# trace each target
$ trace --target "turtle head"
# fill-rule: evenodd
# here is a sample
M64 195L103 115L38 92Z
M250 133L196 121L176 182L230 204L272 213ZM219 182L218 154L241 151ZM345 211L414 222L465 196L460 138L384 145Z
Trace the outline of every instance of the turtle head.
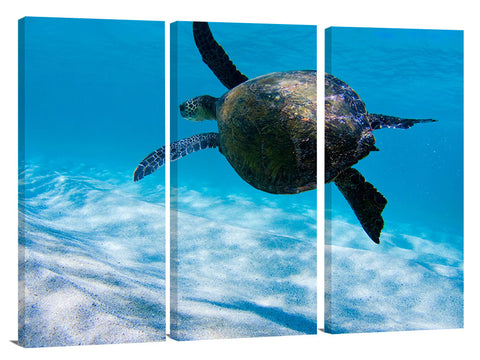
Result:
M203 95L188 100L181 104L179 107L181 115L185 118L192 121L212 120L216 119L216 103L218 99L214 97L207 95Z

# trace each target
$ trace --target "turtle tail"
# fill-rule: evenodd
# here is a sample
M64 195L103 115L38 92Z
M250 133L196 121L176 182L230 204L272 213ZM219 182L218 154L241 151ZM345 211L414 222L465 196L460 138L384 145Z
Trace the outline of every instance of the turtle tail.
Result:
M407 129L418 123L424 123L435 122L438 120L430 119L410 119L402 118L380 114L369 114L369 119L371 126L372 130L384 128L392 128Z
M177 160L193 152L205 149L219 147L219 133L204 133L192 136L173 143L170 146L170 160L173 161ZM165 146L164 146L145 157L135 170L133 176L133 181L135 182L152 173L165 164Z
M223 85L230 89L231 89L249 79L246 76L240 72L229 58L222 46L217 43L210 30L208 23L204 22L193 22L193 33L196 45L201 55L204 62L213 72Z

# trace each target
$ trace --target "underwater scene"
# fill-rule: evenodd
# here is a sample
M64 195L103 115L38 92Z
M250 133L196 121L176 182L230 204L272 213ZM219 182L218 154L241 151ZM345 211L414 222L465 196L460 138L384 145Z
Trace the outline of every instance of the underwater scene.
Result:
M235 170L217 146L214 133L206 147L171 163L171 335L173 339L184 340L305 334L317 333L316 224L316 190L303 191L297 194L274 194L258 189L245 181ZM216 23L209 23L214 38L222 47L239 72L249 79L275 72L298 70L316 70L316 26ZM194 39L191 22L178 22L171 25L171 143L198 134L219 132L219 124L216 120L190 121L180 114L179 105L188 100L204 94L219 98L229 90L203 61ZM222 130L223 139L234 139L239 133L228 128L237 112L230 112L223 116L227 127ZM255 112L258 102L247 108ZM271 134L269 139L276 139L277 134ZM283 135L279 129L278 140ZM310 76L311 72L299 76Z
M30 347L156 341L165 339L165 184L163 171L141 183L133 183L132 176L137 165L150 150L151 143L164 142L165 83L164 22L39 18L29 18L19 20L19 326L19 345Z
M382 214L384 225L377 244L367 235L346 199L333 182L325 186L325 263L325 332L336 333L463 328L463 322L463 42L463 31L456 31L333 27L326 30L326 72L345 82L364 101L367 112L411 119L433 119L437 122L417 123L408 129L396 128L384 128L373 131L378 151L373 151L353 166L387 201Z

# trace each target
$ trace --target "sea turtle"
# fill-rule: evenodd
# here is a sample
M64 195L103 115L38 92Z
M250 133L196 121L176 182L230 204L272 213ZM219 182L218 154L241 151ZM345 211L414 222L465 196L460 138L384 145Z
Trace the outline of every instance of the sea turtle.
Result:
M195 121L210 119L217 120L219 133L198 134L171 144L171 157L172 161L198 150L218 147L234 169L247 183L263 191L276 194L293 194L316 188L316 116L317 104L315 71L292 71L272 73L248 80L246 76L237 70L223 49L214 39L207 23L197 23L193 24L194 38L203 60L212 70L221 82L230 90L219 98L206 95L193 98L180 105L180 112L184 118ZM165 163L165 148L163 147L149 155L139 164L134 174L134 181L138 181Z
M292 194L316 188L316 71L295 71L272 73L250 80L237 69L223 49L213 38L207 23L193 23L193 29L195 41L204 61L226 87L230 90L219 99L206 95L188 100L179 106L183 117L192 120L217 119L219 133L198 134L171 144L171 162L198 150L218 147L239 175L247 182L258 189L274 194ZM372 131L383 127L408 128L417 123L435 121L431 119L407 119L377 114L369 114L359 96L345 83L329 74L325 74L325 182L334 182L350 204L365 231L374 242L379 243L380 234L384 224L381 214L387 201L359 172L351 167L371 152L377 150ZM134 181L138 181L164 164L165 160L165 146L149 155L140 163L134 173Z
M334 182L350 204L365 231L374 242L379 243L379 237L384 225L384 221L381 214L387 202L384 196L377 191L359 172L351 167L372 151L378 151L372 131L383 128L398 128L407 129L417 123L433 122L433 119L408 119L385 115L368 113L362 100L346 83L329 74L325 74L325 182Z

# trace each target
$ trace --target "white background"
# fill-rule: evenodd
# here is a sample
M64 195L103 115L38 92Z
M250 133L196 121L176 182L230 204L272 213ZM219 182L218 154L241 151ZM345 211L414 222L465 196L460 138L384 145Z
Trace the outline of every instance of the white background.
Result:
M435 1L409 0L396 1L356 0L331 0L327 1L285 0L270 1L250 0L199 0L195 1L105 0L19 0L3 1L0 7L0 62L0 153L1 159L0 214L2 235L0 257L1 275L0 310L0 359L114 359L166 359L296 359L305 357L343 359L457 359L480 358L479 302L479 265L478 206L480 200L478 187L479 173L480 112L479 107L480 28L478 7L474 1L465 0ZM323 29L329 26L349 26L448 29L464 30L465 40L465 321L465 329L341 335L320 334L315 336L306 336L184 342L180 343L170 340L160 343L110 345L35 349L23 349L11 342L17 338L17 95L17 20L25 16L150 20L164 20L166 24L178 20L194 20L236 22L310 24L318 25L318 70L323 69Z

